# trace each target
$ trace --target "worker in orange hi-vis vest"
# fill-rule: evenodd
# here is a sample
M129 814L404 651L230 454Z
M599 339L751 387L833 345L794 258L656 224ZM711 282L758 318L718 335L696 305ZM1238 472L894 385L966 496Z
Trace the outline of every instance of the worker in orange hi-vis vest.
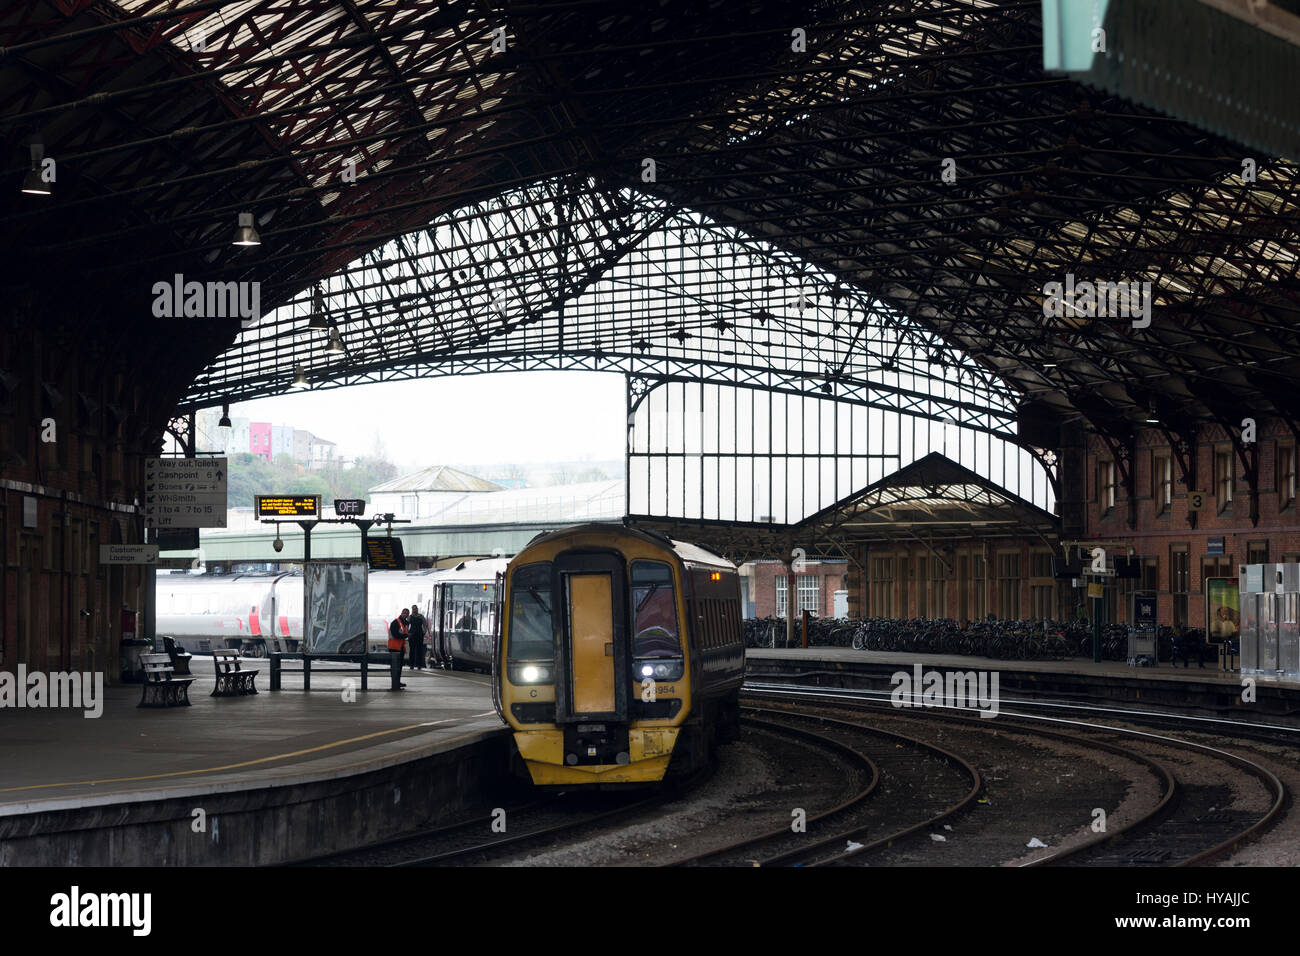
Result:
M409 609L404 607L397 618L393 619L389 626L388 651L397 653L404 656L408 623ZM399 687L406 687L405 683L400 683Z

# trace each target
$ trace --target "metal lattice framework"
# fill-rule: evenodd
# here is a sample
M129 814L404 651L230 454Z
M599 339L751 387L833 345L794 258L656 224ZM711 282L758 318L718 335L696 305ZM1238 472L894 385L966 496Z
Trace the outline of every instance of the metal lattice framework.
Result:
M93 302L86 324L135 343L161 367L156 385L184 408L283 391L300 363L315 386L435 373L552 367L618 370L651 382L701 380L822 396L1008 436L1016 408L1052 425L1078 421L1100 433L1122 463L1137 427L1153 422L1184 448L1196 424L1275 414L1300 422L1299 203L1294 166L1042 71L1039 0L653 2L455 3L361 0L29 0L0 10L0 127L18 155L35 139L60 163L57 194L39 208L18 195L0 196L0 225L25 239L5 267L10 286L56 261L73 263ZM147 311L150 284L180 272L207 280L259 281L271 322L250 334L216 320L179 336ZM1044 286L1067 278L1152 283L1151 324L1101 317L1044 317ZM253 212L264 244L252 251L227 244L238 211ZM971 377L955 394L946 387L957 367ZM340 332L344 354L326 353L331 328ZM303 333L311 309L324 316L324 328ZM790 302L813 293L817 300L800 315Z

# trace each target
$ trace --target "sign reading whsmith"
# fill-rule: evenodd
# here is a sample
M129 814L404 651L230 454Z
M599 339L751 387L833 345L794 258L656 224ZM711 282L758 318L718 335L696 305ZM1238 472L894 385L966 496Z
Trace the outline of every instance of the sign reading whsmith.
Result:
M315 495L255 495L256 513L258 517L315 518L320 515L320 495Z

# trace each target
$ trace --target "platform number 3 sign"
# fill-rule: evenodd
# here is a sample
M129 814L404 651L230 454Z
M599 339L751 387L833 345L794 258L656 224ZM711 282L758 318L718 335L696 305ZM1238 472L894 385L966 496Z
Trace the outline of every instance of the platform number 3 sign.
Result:
M1194 511L1198 511L1204 508L1206 503L1206 497L1204 493L1196 492L1188 492L1188 504L1190 509Z

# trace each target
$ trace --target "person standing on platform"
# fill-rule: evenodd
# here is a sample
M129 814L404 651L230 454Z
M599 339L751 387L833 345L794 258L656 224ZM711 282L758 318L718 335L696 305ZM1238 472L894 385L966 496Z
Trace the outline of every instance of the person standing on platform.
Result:
M417 670L424 669L425 649L425 639L427 631L427 619L421 614L417 605L413 605L410 610L409 625L410 653L410 667Z
M409 609L403 607L399 615L389 624L388 650L399 654L399 661L405 650L408 628ZM406 687L405 683L399 683L399 687Z

